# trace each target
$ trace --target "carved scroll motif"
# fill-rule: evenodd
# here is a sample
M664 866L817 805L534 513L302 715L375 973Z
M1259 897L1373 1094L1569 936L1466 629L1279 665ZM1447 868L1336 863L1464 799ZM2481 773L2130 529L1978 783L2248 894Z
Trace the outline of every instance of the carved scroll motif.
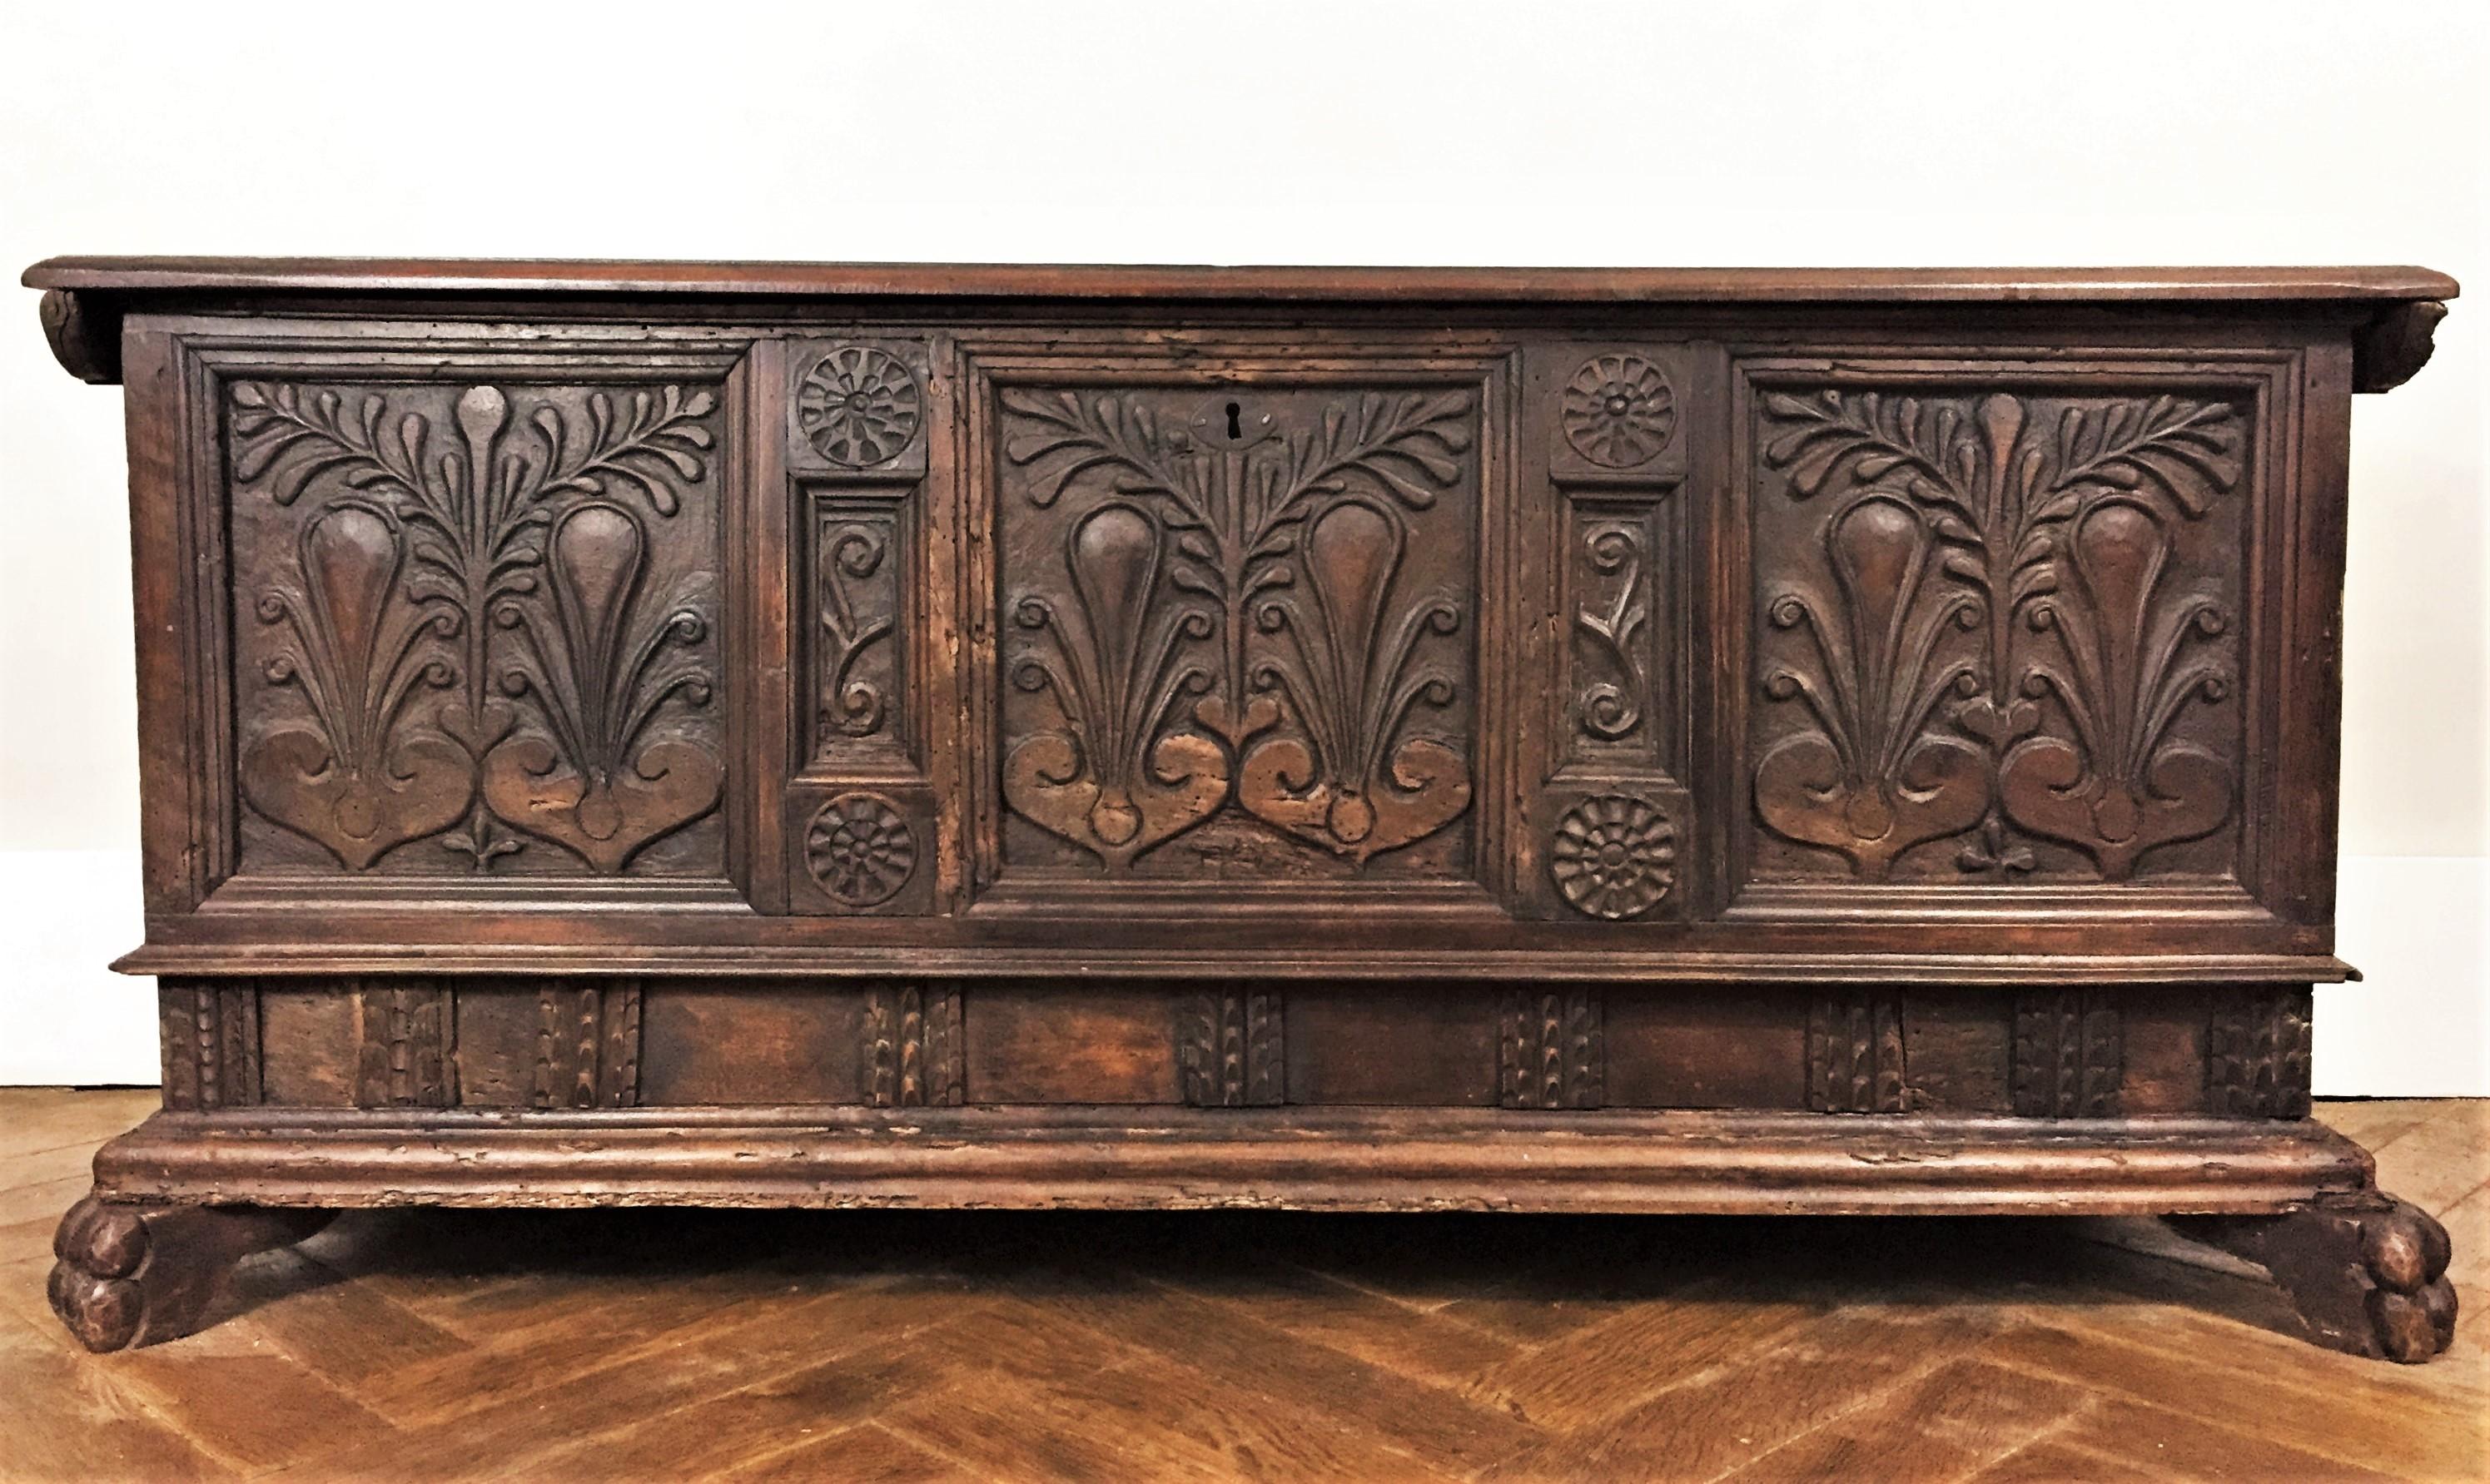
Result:
M660 579L652 522L671 522L709 471L716 399L705 389L546 390L522 405L495 385L470 386L455 398L447 423L417 408L429 389L391 394L242 382L229 391L234 482L284 507L302 506L291 570L278 570L254 598L258 618L277 632L259 673L271 689L300 693L308 718L274 724L245 745L240 769L245 795L261 814L322 844L348 869L367 870L397 846L466 824L442 842L480 871L526 847L503 823L566 849L598 872L622 871L641 848L714 809L723 773L707 729L684 719L710 700L705 573Z
M1601 520L1581 532L1582 560L1590 577L1603 585L1575 614L1576 631L1595 652L1602 676L1579 688L1572 711L1582 733L1604 743L1630 738L1644 727L1653 702L1649 664L1651 603L1646 527L1643 521Z
M1507 1108L1578 1109L1602 1107L1605 1099L1605 1049L1603 1001L1597 993L1579 988L1544 991L1513 990L1505 996L1500 1042L1499 1102Z
M895 641L898 579L889 569L891 538L887 524L864 521L835 510L821 513L815 538L818 589L818 712L816 753L826 753L841 742L870 738L884 730L890 703L888 673L871 668L877 650L885 654Z
M1228 988L1190 995L1179 1010L1178 1065L1184 1101L1195 1106L1272 1106L1286 1101L1283 1007L1280 993Z
M1472 793L1464 756L1425 720L1454 705L1462 675L1454 640L1465 622L1461 596L1411 577L1412 521L1460 480L1473 441L1468 392L1371 393L1324 406L1310 426L1283 427L1275 415L1198 417L1190 430L1162 415L1151 396L1006 390L1004 457L1028 471L1028 499L1042 509L1075 499L1081 511L1062 524L1062 581L1024 572L1005 608L1023 638L1008 672L1021 692L1049 699L1061 724L1026 728L1008 740L1003 794L1015 813L1120 869L1230 804L1278 830L1360 864L1441 830L1467 808Z
M966 1070L961 996L956 985L906 985L874 988L865 1007L860 1079L866 1102L877 1107L955 1106L965 1102Z
M2232 407L2179 398L1920 397L1829 388L1812 396L1768 393L1763 464L1783 473L1789 499L1829 501L1815 529L1820 561L1772 566L1763 576L1766 628L1798 642L1773 646L1759 681L1766 701L1803 706L1807 724L1766 746L1754 768L1754 806L1763 824L1783 838L1841 853L1861 878L1882 879L1914 845L1973 832L1955 857L1963 872L2032 870L2038 862L2009 824L2090 854L2104 880L2126 880L2151 850L2215 831L2235 809L2236 765L2185 723L2189 710L2223 702L2235 685L2237 646L2226 598L2176 571L2176 537L2241 481L2244 434Z

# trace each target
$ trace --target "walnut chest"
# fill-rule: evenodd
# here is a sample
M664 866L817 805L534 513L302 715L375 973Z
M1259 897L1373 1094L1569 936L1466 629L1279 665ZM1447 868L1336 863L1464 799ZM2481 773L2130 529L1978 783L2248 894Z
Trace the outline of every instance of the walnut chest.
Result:
M126 389L138 617L147 942L121 966L159 980L165 1106L98 1156L95 1191L62 1224L54 1305L98 1348L182 1333L232 1261L357 1204L1239 1205L1371 1210L2175 1213L2269 1266L2327 1344L2420 1359L2452 1327L2444 1233L2374 1188L2364 1155L2308 1121L2310 985L2346 977L2332 954L2339 639L2350 401L2416 372L2453 282L2418 269L2048 271L1409 271L55 259L28 271L63 365Z

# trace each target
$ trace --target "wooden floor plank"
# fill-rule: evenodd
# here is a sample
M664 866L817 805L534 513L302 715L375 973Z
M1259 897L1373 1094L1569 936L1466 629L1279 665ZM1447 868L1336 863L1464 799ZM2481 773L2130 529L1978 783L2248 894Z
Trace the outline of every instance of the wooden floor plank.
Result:
M2446 1213L2490 1179L2490 1099L2445 1099L2426 1104L2427 1113L2405 1131L2371 1151L2377 1159L2379 1186L2433 1214Z
M2243 1427L2293 1448L2424 1478L2483 1477L2490 1468L2482 1447L2484 1419L2479 1409L2408 1385L2385 1364L2335 1356L2349 1365L2327 1365L2317 1357L2289 1356L2293 1364L2223 1362L2215 1352L2171 1353L2070 1327L2037 1326L2014 1329L1983 1347L1981 1356L2059 1380L2150 1404L2214 1424Z
M1095 1282L1082 1297L1083 1318L1119 1339L1210 1372L1226 1382L1261 1392L1268 1397L1357 1419L1430 1465L1467 1472L1541 1439L1538 1430L1499 1408L1470 1401L1188 1295L1152 1288Z
M157 1110L161 1100L156 1088L72 1090L49 1087L0 1087L0 1157L68 1147L88 1151L133 1127Z
M75 1352L27 1330L11 1316L0 1316L0 1475L13 1480L213 1480L239 1477L233 1469L210 1457L120 1380Z
M866 1425L811 1441L718 1477L730 1484L816 1484L828 1479L845 1484L939 1484L980 1477L964 1467L938 1457L878 1426Z
M2478 1478L2474 1474L2390 1473L2293 1446L2271 1436L2256 1417L2240 1417L2234 1425L2215 1424L2192 1413L2152 1407L2119 1397L2102 1397L2051 1436L2050 1442L2074 1449L2085 1458L2108 1455L2162 1480L2251 1481L2255 1484L2377 1484L2397 1476L2428 1481Z
M2005 1367L1975 1356L1950 1360L1725 1476L1742 1484L1785 1480L1956 1478L1989 1466L2094 1403L2095 1395L2085 1388Z
M1824 1316L1798 1328L1781 1343L1694 1373L1617 1415L1565 1432L1560 1438L1491 1467L1480 1476L1492 1484L1592 1479L1699 1480L1720 1477L1867 1403L1915 1371L1927 1369L1989 1337L1989 1323L1940 1320L1933 1325L1888 1316L1841 1312Z

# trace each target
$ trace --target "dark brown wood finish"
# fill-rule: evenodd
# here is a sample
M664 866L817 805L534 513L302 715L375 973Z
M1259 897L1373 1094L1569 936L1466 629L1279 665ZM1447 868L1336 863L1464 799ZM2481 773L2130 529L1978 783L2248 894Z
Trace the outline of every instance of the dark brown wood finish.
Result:
M1441 271L55 259L27 272L64 366L127 387L136 558L148 941L123 967L161 976L166 1110L99 1156L96 1194L63 1228L64 1314L99 1345L175 1333L241 1251L287 1238L256 1210L377 1204L1246 1205L1391 1210L2201 1213L2278 1275L2326 1343L2415 1360L2448 1331L2443 1239L2376 1191L2360 1152L2308 1124L2309 985L2347 976L2331 953L2340 597L2349 397L2411 376L2454 283L2418 269L2054 271ZM126 1273L106 1231L145 1233L152 1268Z

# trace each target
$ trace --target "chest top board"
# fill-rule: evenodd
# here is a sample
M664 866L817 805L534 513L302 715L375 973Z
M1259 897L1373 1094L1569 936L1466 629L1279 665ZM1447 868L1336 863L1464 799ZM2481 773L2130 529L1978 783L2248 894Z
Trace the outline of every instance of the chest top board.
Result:
M2328 1344L2421 1359L2452 1330L2444 1233L2373 1186L2364 1155L2307 1120L2310 986L2347 977L2332 952L2341 601L2351 399L2415 374L2455 284L2422 269L2013 271L1387 270L56 258L27 271L63 366L126 390L137 617L147 940L121 966L159 980L166 1108L99 1157L97 1191L64 1222L54 1305L99 1347L182 1333L233 1258L358 1203L654 1203L2172 1213L2268 1264Z

